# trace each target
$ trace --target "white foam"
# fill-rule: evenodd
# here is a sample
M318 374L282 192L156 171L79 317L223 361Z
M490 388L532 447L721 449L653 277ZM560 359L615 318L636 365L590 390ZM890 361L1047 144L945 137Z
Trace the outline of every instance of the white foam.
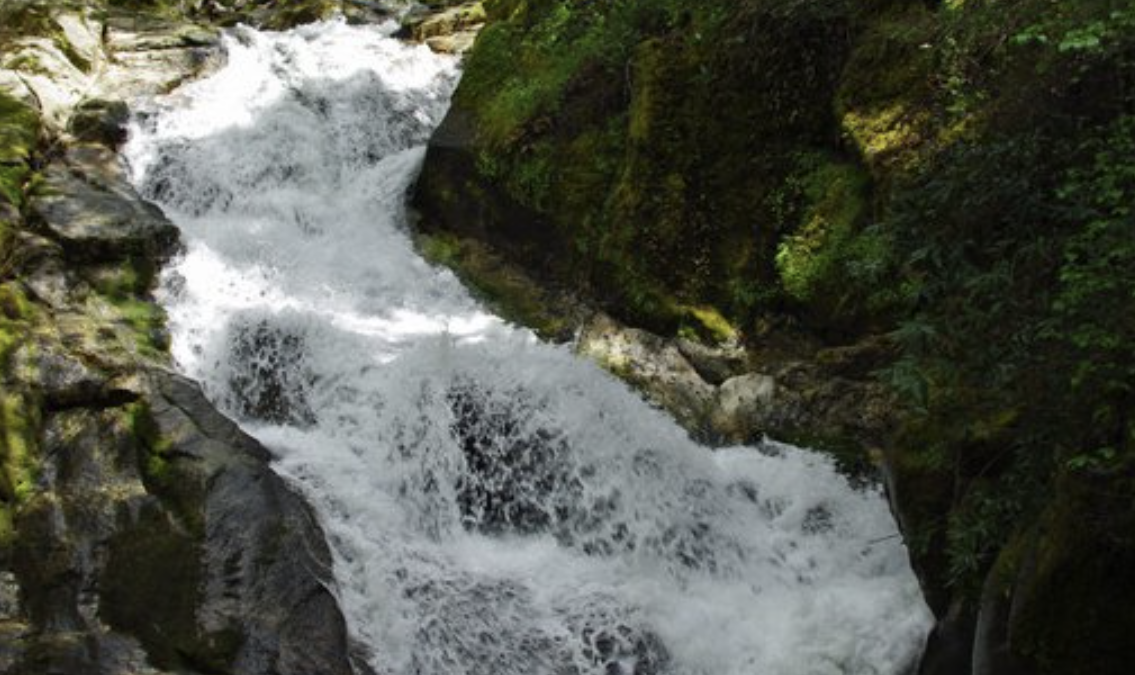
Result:
M458 76L456 61L391 39L392 26L356 27L330 21L275 35L241 28L225 38L227 67L156 102L139 116L125 152L138 187L162 206L183 231L188 251L165 271L161 297L169 313L176 362L277 454L277 470L295 481L315 505L334 548L339 593L353 634L371 649L377 672L396 674L643 674L794 675L900 673L918 655L930 619L879 491L853 489L821 455L777 444L712 452L692 443L674 423L599 369L491 316L449 274L420 261L406 235L404 196Z

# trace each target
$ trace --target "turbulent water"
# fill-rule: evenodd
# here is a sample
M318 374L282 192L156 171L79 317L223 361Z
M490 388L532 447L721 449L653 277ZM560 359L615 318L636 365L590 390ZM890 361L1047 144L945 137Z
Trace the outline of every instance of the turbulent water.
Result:
M239 28L224 40L227 66L141 109L126 154L137 186L181 227L188 250L165 271L161 297L169 313L176 364L277 454L277 469L298 484L316 508L334 548L337 590L353 633L368 648L374 669L383 674L584 675L793 675L900 673L918 655L929 620L885 502L877 490L853 490L824 457L779 444L711 451L694 444L672 421L599 369L488 314L447 271L432 267L416 256L406 231L405 195L458 76L456 61L392 39L393 26L353 27L330 21L275 35Z

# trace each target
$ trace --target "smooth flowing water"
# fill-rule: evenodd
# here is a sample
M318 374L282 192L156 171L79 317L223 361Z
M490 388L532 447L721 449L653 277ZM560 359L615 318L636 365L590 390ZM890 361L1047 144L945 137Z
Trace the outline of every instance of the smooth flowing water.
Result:
M176 364L203 383L209 395L277 454L277 469L296 483L316 508L334 549L337 589L353 634L368 647L377 672L394 674L791 675L900 673L920 651L930 621L883 498L877 489L853 489L822 455L774 443L713 451L694 444L671 420L594 366L488 314L449 273L419 259L406 232L405 195L459 75L456 61L392 39L393 25L360 28L329 21L276 35L239 28L224 39L227 66L141 109L125 153L137 185L181 227L188 250L165 271L160 297L169 313Z

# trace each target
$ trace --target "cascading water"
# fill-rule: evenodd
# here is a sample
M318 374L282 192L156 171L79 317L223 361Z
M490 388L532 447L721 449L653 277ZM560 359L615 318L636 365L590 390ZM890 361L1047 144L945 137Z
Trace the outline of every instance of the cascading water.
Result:
M487 314L448 273L417 258L405 229L405 194L458 76L456 61L392 39L393 26L357 27L329 21L274 35L241 28L225 37L227 66L142 109L125 152L137 185L181 227L188 250L165 271L161 295L170 317L175 362L277 454L277 469L300 487L316 508L332 543L339 595L354 635L369 648L376 671L393 674L790 675L900 673L916 658L930 621L884 501L877 490L853 489L821 455L778 444L712 451L695 445L673 422L599 369Z

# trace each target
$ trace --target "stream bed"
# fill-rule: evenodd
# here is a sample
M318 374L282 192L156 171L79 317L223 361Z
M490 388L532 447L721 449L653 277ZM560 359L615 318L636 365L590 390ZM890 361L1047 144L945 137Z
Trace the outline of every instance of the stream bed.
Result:
M168 313L175 365L202 383L209 397L275 453L277 469L314 505L334 551L337 592L351 629L378 673L394 675L900 675L917 659L931 622L881 490L851 486L822 454L775 443L710 451L694 443L673 421L598 367L493 316L448 272L419 258L407 231L406 195L460 75L458 61L394 39L395 24L356 26L331 20L276 34L238 27L224 37L225 65L213 74L139 107L124 154L136 186L180 227L187 249L164 270L159 298Z

